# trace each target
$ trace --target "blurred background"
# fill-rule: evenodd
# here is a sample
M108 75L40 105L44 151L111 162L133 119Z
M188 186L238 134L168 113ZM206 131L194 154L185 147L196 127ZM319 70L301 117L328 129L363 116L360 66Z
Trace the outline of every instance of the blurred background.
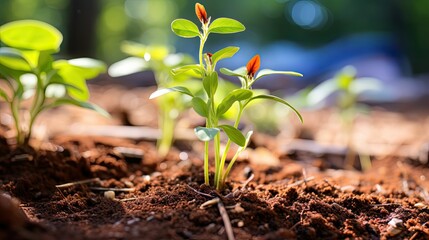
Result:
M257 53L261 54L262 66L278 70L291 70L301 72L306 76L302 79L292 79L292 87L297 88L316 83L328 78L345 65L355 65L360 76L376 77L387 83L399 97L413 97L426 91L429 68L429 29L426 24L429 20L429 1L425 0L402 1L398 0L332 0L328 1L314 0L228 0L206 1L199 1L206 6L209 16L234 18L242 22L247 28L245 32L232 35L212 36L207 45L207 51L213 52L228 45L238 45L242 50L233 58L222 63L232 69L245 65L250 58ZM180 17L197 22L194 11L195 1L185 0L0 0L0 24L21 19L35 19L44 21L57 27L64 35L64 41L60 55L67 58L87 56L101 59L109 64L125 58L125 54L121 52L120 45L125 39L145 44L165 44L175 46L177 52L185 52L197 57L197 39L182 39L174 35L170 29L170 24L173 19ZM274 89L285 87L284 80L272 79L265 82L265 86Z

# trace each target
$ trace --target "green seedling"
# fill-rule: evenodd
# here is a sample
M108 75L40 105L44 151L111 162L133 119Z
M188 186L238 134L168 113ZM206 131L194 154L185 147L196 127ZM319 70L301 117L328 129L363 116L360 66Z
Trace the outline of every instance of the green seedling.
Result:
M0 40L3 45L0 49L0 79L5 82L0 89L0 97L8 104L15 124L17 145L29 144L34 123L38 116L45 110L62 105L73 105L97 111L102 114L108 116L107 112L95 105L88 102L89 96L89 91L86 84L86 80L93 78L105 71L106 67L103 62L88 58L83 58L68 60L54 60L52 55L58 52L63 38L61 33L54 27L46 23L32 20L23 20L12 22L0 26ZM27 111L23 111L25 103L29 101L31 106Z
M192 79L191 81L192 76L184 74L180 76L176 76L172 74L172 70L180 66L195 63L191 56L179 53L175 53L171 47L159 45L157 46L148 46L132 42L124 42L121 47L123 52L131 56L112 65L109 69L109 74L114 77L123 76L142 71L151 70L154 74L158 88L167 88L185 84L190 89L197 90L200 84ZM161 135L157 143L158 151L161 156L165 156L168 152L172 144L174 137L174 130L175 124L181 112L189 108L190 98L183 96L171 94L159 98L157 102L160 111L159 118L159 126L161 130Z
M223 59L233 57L240 48L232 46L221 49L213 54L207 53L204 54L204 46L210 34L229 34L241 32L245 30L245 26L236 20L228 18L220 18L216 19L212 22L203 5L197 3L195 6L195 12L202 26L200 31L196 24L191 21L184 19L177 19L172 22L171 26L174 33L181 37L188 38L198 37L200 39L199 52L199 64L189 65L183 66L173 70L174 75L178 75L189 71L199 76L205 93L203 97L197 96L186 87L181 86L159 89L151 95L151 99L172 92L178 92L192 97L192 107L198 114L206 119L206 123L205 127L199 127L195 128L195 133L200 140L205 142L204 167L204 172L205 184L210 185L209 172L209 152L210 148L209 143L213 141L214 160L215 170L213 184L217 190L222 190L227 177L240 153L245 149L249 142L252 132L251 130L244 136L242 132L237 128L240 122L242 114L245 108L252 102L259 99L267 99L279 102L291 108L298 116L302 121L302 118L298 111L287 102L280 98L272 95L264 94L257 95L252 89L252 85L263 77L272 74L282 74L296 76L303 76L297 72L275 71L266 69L258 72L260 65L260 58L258 54L250 60L246 66L233 71L225 68L219 70L224 74L238 77L241 82L241 88L235 89L230 92L222 99L215 99L219 84L218 72L216 70L216 66L219 61ZM232 108L233 105L238 105L238 110L235 117L235 123L232 125L224 124L219 122L222 115ZM225 169L226 159L232 142L240 146ZM220 147L220 134L221 130L225 133L228 139L222 154Z
M359 98L365 93L377 91L381 91L381 82L377 79L365 77L361 78L356 78L356 69L351 66L347 66L342 69L331 79L325 81L309 92L307 96L307 104L311 106L318 105L319 104L334 94L336 94L334 98L334 106L337 110L340 116L344 132L347 134L347 142L348 152L346 158L346 167L351 168L353 164L356 154L352 141L352 135L354 126L354 122L358 113L365 111L366 107L358 102ZM371 163L368 157L362 155L360 156L362 169L366 170L371 167Z

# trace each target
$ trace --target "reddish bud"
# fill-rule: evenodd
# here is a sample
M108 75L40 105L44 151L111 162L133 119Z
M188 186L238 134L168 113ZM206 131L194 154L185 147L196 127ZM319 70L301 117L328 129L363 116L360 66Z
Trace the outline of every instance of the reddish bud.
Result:
M260 66L260 57L259 55L255 55L247 64L246 69L247 67L247 75L252 78L253 78L258 70L259 70Z
M195 7L195 11L197 16L201 23L206 24L208 21L207 13L204 6L202 4L198 3L196 3Z

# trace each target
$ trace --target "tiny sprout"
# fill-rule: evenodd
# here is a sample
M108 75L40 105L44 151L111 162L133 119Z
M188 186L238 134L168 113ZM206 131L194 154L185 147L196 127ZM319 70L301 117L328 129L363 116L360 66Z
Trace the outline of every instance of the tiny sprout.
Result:
M203 5L197 3L195 6L196 14L202 25L202 33L193 22L185 19L177 19L173 21L171 27L173 32L182 37L187 38L200 37L199 54L199 64L191 65L186 65L172 70L177 75L187 72L191 72L200 78L204 91L204 96L197 96L188 89L182 86L160 89L151 94L151 99L172 92L178 92L192 97L192 104L193 108L198 114L206 119L206 123L204 127L198 127L194 129L197 136L200 140L205 142L204 167L204 174L205 184L210 185L209 172L209 158L210 142L213 142L215 171L213 183L217 190L222 190L231 169L241 152L246 149L253 131L249 131L244 135L238 128L243 112L250 102L260 99L266 99L276 101L290 107L297 115L302 120L300 113L287 102L283 99L272 95L259 94L251 89L252 84L257 80L265 76L273 74L282 74L296 76L302 76L301 74L294 72L275 71L266 69L262 70L257 74L260 66L260 58L258 54L248 62L247 66L235 71L224 68L220 69L221 72L227 75L239 77L242 82L242 87L231 91L224 98L220 98L216 93L220 86L216 65L220 60L233 57L238 52L239 48L231 46L222 49L212 54L210 53L203 54L205 43L210 33L224 34L228 34L241 32L245 30L245 26L236 20L228 18L219 18L211 22ZM220 122L224 114L230 110L234 106L238 106L234 124L230 125ZM239 147L225 169L226 163L226 159L232 143L236 143ZM220 135L222 131L228 139L223 152L221 152Z

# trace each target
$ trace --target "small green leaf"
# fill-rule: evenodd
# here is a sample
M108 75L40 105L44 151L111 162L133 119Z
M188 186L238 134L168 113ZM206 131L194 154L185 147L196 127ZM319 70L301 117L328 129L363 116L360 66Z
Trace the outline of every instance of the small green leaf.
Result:
M53 78L61 78L63 82L74 87L72 88L66 86L68 94L74 99L80 101L87 101L89 98L89 91L86 82L85 78L77 71L75 67L71 65L65 60L58 60L53 63L53 67L57 72L58 77Z
M303 119L300 113L291 105L286 101L283 99L276 96L271 95L267 95L263 94L262 95L258 95L251 98L243 107L243 108L249 104L252 101L259 99L266 99L275 101L283 104L291 108L296 114L302 123L303 121Z
M268 75L276 75L274 74L286 75L293 76L302 77L304 76L300 73L295 72L291 71L278 71L267 69L263 69L262 71L261 69L255 78L255 82L256 81L261 78Z
M350 86L350 90L353 94L359 95L366 92L381 92L383 88L382 83L380 80L373 78L366 77L364 78L358 78L353 81Z
M236 128L232 126L226 125L217 126L222 129L226 134L231 141L242 147L245 146L246 142L246 139L242 133Z
M63 39L62 34L57 29L50 25L46 23L34 20L21 20L8 23L0 26L0 40L8 46L16 48L23 49L41 51L57 52Z
M181 37L187 38L191 38L200 36L200 33L198 27L192 22L188 20L184 19L177 19L173 21L171 25L172 31L176 34Z
M177 86L175 87L159 89L151 94L149 98L149 99L153 99L161 96L171 92L179 92L183 94L190 95L188 96L194 97L190 90L185 87Z
M217 128L210 128L200 127L196 127L194 130L195 133L199 140L206 142L211 140L214 139L217 134L218 134L220 130Z
M186 65L173 69L172 72L174 75L178 75L189 72L190 71L197 74L201 76L203 71L201 68L201 66L197 64L194 64L190 65Z
M227 34L241 32L245 30L245 26L241 23L239 21L229 18L217 18L219 19L215 19L210 25L209 28L209 32L212 33Z
M100 74L106 72L106 65L101 61L90 58L78 58L76 59L67 60L69 64L75 67L75 71L77 71L82 77L86 79L90 79L94 78Z
M252 92L251 90L243 89L238 89L234 90L227 95L219 105L216 112L217 112L217 115L220 116L228 111L231 107L236 101L240 101L245 100L251 98L253 93Z
M207 117L208 115L208 108L206 102L204 102L204 100L199 97L194 97L192 100L193 109L201 116L203 117Z
M10 69L24 71L31 71L31 66L21 52L15 49L6 47L1 47L0 50L0 65L2 65Z
M112 77L119 77L128 75L139 72L144 71L149 69L149 67L147 63L144 59L137 57L131 57L127 58L112 64L109 68L108 70L108 74Z
M336 80L337 79L328 79L330 80L326 80L317 86L315 87L308 93L307 98L307 102L310 106L319 104L323 101L327 99L329 96L335 92L340 90L340 88Z
M238 52L239 48L231 46L224 48L218 51L211 56L213 66L215 67L218 61L219 61L226 58L230 58L232 57Z
M235 70L231 70L226 68L222 68L221 67L220 72L228 76L235 76L245 78L246 72L246 67L242 67Z
M246 135L245 140L246 138L245 145L240 147L238 150L238 152L242 152L248 145L250 141L250 139L253 133L253 131L249 131Z
M209 96L214 96L215 92L216 93L218 85L218 76L217 72L211 72L211 73L203 78L203 85L206 92Z
M89 109L95 111L100 114L106 117L110 117L110 114L102 108L95 104L94 104L87 102L79 101L74 99L68 98L60 98L62 99L58 99L52 103L44 107L47 108L51 108L56 107L62 105L73 105L84 108Z

